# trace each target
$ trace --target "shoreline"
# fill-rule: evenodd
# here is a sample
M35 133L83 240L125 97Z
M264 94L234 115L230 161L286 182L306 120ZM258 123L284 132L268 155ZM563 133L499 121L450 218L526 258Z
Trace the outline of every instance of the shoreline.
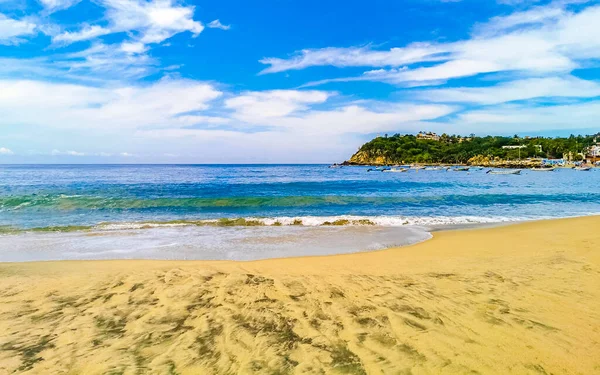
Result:
M532 168L543 166L538 164L533 165L529 164L514 164L484 165L475 164L477 165L462 163L464 164L457 163L453 164L435 163L419 163L401 164L403 163L362 164L351 163L341 162L343 163L331 164L340 167L383 167L406 166L410 166L425 167L430 166L451 168L456 167L482 168L487 169L518 169L529 170ZM555 169L574 169L579 165L573 164L568 164L566 165L561 165L551 166ZM596 165L587 165L593 170L600 170L600 166Z
M600 223L600 216L582 217L521 223L494 227L434 232L433 239L406 247L339 255L273 259L254 261L167 261L133 260L0 263L0 372L29 368L38 373L134 373L147 368L159 373L175 372L182 375L204 373L339 373L362 374L389 373L436 373L535 374L539 373L586 374L600 370L600 289L600 233L594 230Z
M312 229L344 229L348 230L355 229L371 229L375 228L386 229L406 229L428 234L428 238L413 239L409 242L401 245L385 246L373 249L360 249L340 252L316 254L296 255L265 257L254 259L178 259L143 257L139 258L89 259L53 259L5 261L0 261L0 266L8 264L31 263L89 262L201 262L217 262L250 263L254 262L326 257L332 257L359 254L366 254L392 250L398 250L422 244L448 232L465 232L515 226L531 223L537 223L586 218L600 217L600 215L586 215L578 216L556 218L527 219L510 221L446 224L435 225L409 224L396 227L392 227L373 225L340 225L301 226L301 228ZM46 232L52 235L59 235L63 234L71 235L92 236L96 236L94 231L78 231L72 232ZM45 232L24 232L17 234L10 234L9 236L31 235L36 236L43 235ZM190 224L174 226L181 228L194 228L195 224ZM132 230L148 230L157 228L137 228ZM106 233L116 233L120 230L107 230ZM367 233L353 233L353 235L365 236ZM278 228L277 226L270 226L264 225L257 228L271 227ZM96 233L104 233L103 229ZM293 229L297 226L289 226Z
M97 230L81 230L62 232L24 232L0 237L0 248L11 248L4 253L0 252L0 263L82 261L144 261L223 261L248 262L261 260L329 256L366 253L415 245L432 239L434 233L500 227L522 223L550 220L560 220L561 218L542 218L487 222L468 222L452 224L406 224L395 226L370 224L366 225L353 224L304 226L290 225L281 227L269 225L238 226L231 228L215 228L197 225L193 221L173 225L142 227L128 225L127 229L105 229L99 225ZM209 241L205 243L207 235L219 237L219 242ZM244 242L235 242L240 233L244 233ZM218 250L212 251L210 246L218 246ZM77 253L79 247L86 250ZM160 239L161 243L152 242Z

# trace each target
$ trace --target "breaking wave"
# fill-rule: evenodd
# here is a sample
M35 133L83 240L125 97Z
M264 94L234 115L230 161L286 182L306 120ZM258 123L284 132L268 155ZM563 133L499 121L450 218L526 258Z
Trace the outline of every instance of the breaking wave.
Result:
M373 226L392 227L411 226L432 227L454 225L470 225L514 222L545 218L541 217L481 217L477 216L437 217L380 216L363 216L342 215L338 216L309 216L287 217L259 217L229 218L194 220L151 221L133 222L107 222L91 225L49 226L23 229L10 226L0 227L0 234L15 234L25 232L59 232L100 231L137 230L141 229L195 226L218 227L255 227L259 226L268 227L291 226L317 227L322 226Z

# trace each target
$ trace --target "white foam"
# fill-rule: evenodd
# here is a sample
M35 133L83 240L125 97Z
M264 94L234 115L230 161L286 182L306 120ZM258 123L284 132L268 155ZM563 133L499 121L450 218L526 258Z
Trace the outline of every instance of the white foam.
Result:
M247 217L242 219L261 223L266 226L273 226L277 225L286 226L298 225L312 227L328 225L355 226L369 226L374 225L388 227L413 226L435 226L454 225L487 224L545 219L550 217L517 217L495 216L488 217L480 216L426 216L422 217L400 216L364 216L340 215L338 216L307 216L285 217ZM217 224L219 220L213 219L193 220L175 223L145 222L103 223L94 227L95 230L129 230L168 227L176 227Z
M425 217L395 216L361 216L341 215L339 216L313 216L291 217L257 218L249 218L246 220L256 220L266 225L272 225L278 222L282 225L293 225L296 221L300 220L304 226L321 226L328 222L331 223L342 220L347 220L349 225L371 225L369 224L361 224L361 221L370 223L381 226L388 226L393 227L410 225L419 226L442 225L471 224L484 224L491 223L512 222L529 220L532 218L520 217L506 217L500 216L490 217L468 216L453 216Z
M411 244L431 238L431 234L420 227L344 226L315 226L311 227L293 226L269 227L264 226L252 227L172 226L137 230L92 231L93 235L88 232L54 233L25 233L10 237L0 237L0 261L81 260L120 259L233 260L253 260L271 258L338 254L380 249Z

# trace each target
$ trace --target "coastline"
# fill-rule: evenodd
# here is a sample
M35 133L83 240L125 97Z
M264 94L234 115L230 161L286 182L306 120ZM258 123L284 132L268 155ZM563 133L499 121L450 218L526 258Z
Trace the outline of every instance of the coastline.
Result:
M432 240L393 249L339 255L272 259L255 261L161 261L139 260L0 263L0 340L0 371L22 371L79 373L133 372L135 368L153 369L159 373L172 369L179 374L210 373L317 373L321 371L359 374L384 373L462 373L475 371L488 374L562 373L567 374L592 373L600 370L600 332L596 324L600 319L600 233L594 230L600 223L600 216L518 223L493 227L433 232Z
M222 225L214 221L179 221L172 223L125 223L101 224L93 227L79 228L50 227L47 231L38 229L12 233L5 231L0 237L0 262L22 262L80 260L220 260L247 261L291 257L333 255L366 252L410 245L431 239L431 232L494 226L530 220L526 218L490 217L442 217L434 218L337 216L333 217L303 217L300 225L295 223L299 218L256 218L227 220L235 225Z

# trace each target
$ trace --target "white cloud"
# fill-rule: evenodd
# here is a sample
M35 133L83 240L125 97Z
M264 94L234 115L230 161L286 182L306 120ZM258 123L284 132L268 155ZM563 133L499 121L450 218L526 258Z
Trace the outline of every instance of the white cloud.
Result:
M86 26L80 30L75 32L65 32L54 36L51 40L55 43L63 43L68 44L80 41L83 41L95 38L99 36L110 34L111 30L103 27L94 25L95 26Z
M77 52L68 54L53 64L53 68L62 68L72 73L78 73L82 75L101 77L107 79L114 79L119 80L140 78L158 71L158 62L143 52L144 45L135 43L124 43L120 45L93 44L90 48Z
M209 83L180 80L165 80L152 85L108 88L30 81L0 80L0 116L5 124L16 126L24 132L20 136L38 142L38 149L43 149L47 144L60 145L52 154L62 156L136 156L144 161L149 150L159 155L167 153L182 155L206 155L204 161L227 161L264 162L276 157L289 161L299 161L313 151L317 154L307 156L306 161L323 161L323 155L335 154L339 158L356 147L356 143L341 142L347 134L359 134L388 131L421 130L420 121L437 119L454 111L454 107L446 105L391 104L374 101L350 101L333 93L313 90L277 90L260 92L226 93L226 100L219 100L223 93ZM235 159L221 160L222 150L235 146ZM242 152L250 152L254 154L242 158ZM35 137L29 129L36 128ZM125 147L129 148L127 152L120 151Z
M40 2L44 7L47 11L52 12L59 10L66 9L78 3L81 0L39 0Z
M147 50L146 46L142 43L122 43L121 46L121 50L127 53L132 54L138 54L143 53Z
M119 129L153 127L179 127L190 125L179 119L179 115L185 115L189 112L207 110L211 101L223 94L208 83L180 80L163 80L148 86L124 86L113 88L99 88L87 86L23 80L0 80L0 116L5 124L18 124L65 129L94 129L110 132Z
M17 44L23 41L18 37L21 37L35 34L36 24L32 22L25 20L18 20L9 18L2 14L0 14L0 45L5 44Z
M600 101L591 101L593 102L560 105L538 106L507 104L492 108L470 111L459 115L452 123L465 132L474 132L484 134L495 133L532 132L556 130L581 129L597 129L597 120L600 115Z
M57 149L54 149L49 153L53 156L84 156L87 154L85 153L71 150L67 151L61 151Z
M272 58L265 58L259 61L263 64L270 65L270 67L264 69L260 74L274 73L292 70L299 70L314 66L356 67L371 66L375 67L398 66L426 61L436 61L445 60L444 55L448 53L444 48L428 43L416 43L403 48L393 48L387 51L378 51L365 47L341 48L307 49L301 51L290 59Z
M412 130L415 123L425 120L436 119L453 112L455 108L444 105L422 105L405 104L401 105L386 105L381 108L369 108L358 105L349 105L333 110L313 111L301 116L292 116L285 118L277 118L269 121L270 125L284 127L309 135L338 135L346 133L367 133L403 130Z
M235 110L238 118L248 121L252 121L255 119L261 119L285 116L297 111L306 110L309 104L316 104L325 102L333 93L318 91L277 90L246 93L224 101L226 107Z
M219 127L226 125L235 133L243 132L252 127L259 126L288 131L330 134L354 132L364 133L391 129L404 123L438 118L454 111L454 107L440 104L428 105L406 104L402 105L367 101L353 102L329 103L326 108L320 109L335 93L312 90L278 90L259 92L247 92L237 95L231 95L222 102L214 102L224 94L209 83L181 80L164 80L149 86L126 86L115 88L100 88L78 85L19 80L0 80L0 116L6 124L38 126L43 128L81 130L106 133L128 129L139 131L149 131L159 129L180 129L199 126L208 131L224 131Z
M178 33L189 31L195 38L204 28L200 22L193 20L194 7L177 5L173 0L101 0L97 3L107 9L102 24L83 24L79 29L59 32L52 30L48 32L55 46L65 46L76 42L92 40L95 44L82 51L55 56L46 63L49 76L54 76L58 70L73 77L77 76L84 81L90 78L102 79L127 80L138 79L155 73L161 70L157 60L148 55L149 44L160 43ZM118 43L106 44L96 40L100 37L117 33L126 34L126 38ZM24 67L16 67L17 70L24 71ZM36 70L40 71L40 65L36 65Z
M339 161L343 160L356 150L356 146L360 144L360 140L353 137L335 137L317 136L300 132L265 131L253 133L243 133L225 130L181 129L164 129L166 130L146 131L139 135L149 142L156 141L163 145L178 145L169 149L165 149L165 153L174 153L178 155L178 161L216 163L262 163L266 162L289 163L298 163L325 162L334 160Z
M179 33L189 31L195 36L201 33L204 27L200 22L193 20L194 7L176 5L172 0L155 0L151 1L137 0L102 0L98 3L106 8L105 16L108 23L107 27L97 25L87 26L78 31L65 32L54 37L53 41L66 43L83 40L93 39L99 36L115 33L131 32L135 41L145 44L159 43Z
M507 16L499 16L491 18L487 23L476 26L475 31L478 36L492 36L521 27L544 25L551 22L555 22L567 15L566 11L563 7L556 4L550 4L552 5L535 7L524 11L512 13Z
M314 105L320 105L336 94L328 92L316 91L277 90L273 91L245 93L231 99L226 100L225 106L234 110L233 118L246 123L286 132L301 133L305 135L338 135L346 133L370 133L380 131L390 131L419 121L438 118L453 112L456 108L446 105L436 105L396 104L364 101L352 103L342 102L325 109L316 109Z
M225 25L221 23L219 19L216 19L207 24L207 27L212 28L217 28L223 30L228 30L232 27L229 25Z
M366 48L328 48L317 50L305 50L290 59L267 58L260 61L270 66L261 73L272 73L295 69L328 65L340 67L353 66L388 67L365 73L361 76L321 80L308 85L321 84L334 81L380 81L401 85L408 84L413 85L417 82L439 84L453 78L473 76L486 73L507 72L519 72L531 75L547 75L553 73L566 73L593 59L600 59L600 28L600 6L590 6L576 13L552 5L546 8L541 7L503 17L496 17L489 23L478 27L474 36L468 40L436 44L427 43L413 44L403 48L396 48L386 51L378 51ZM427 66L398 69L404 65L413 65L417 63L431 63Z
M136 46L124 44L95 44L90 47L80 51L66 54L56 54L32 58L6 58L0 57L0 78L10 78L15 79L20 78L55 81L58 77L61 81L77 82L87 84L91 83L102 86L107 85L123 85L127 82L153 74L178 69L177 65L164 67L160 65L160 61L143 52L135 54Z
M480 87L470 87L448 88L413 91L408 92L407 96L427 101L451 103L473 103L489 105L521 100L547 97L582 98L588 98L600 96L600 84L570 76L561 77L531 78L506 82L494 86Z
M204 126L208 128L212 128L227 124L231 122L231 119L223 117L210 116L196 115L181 115L176 117L176 121L183 127L202 124Z
M13 155L14 153L11 149L4 147L0 147L0 155Z

